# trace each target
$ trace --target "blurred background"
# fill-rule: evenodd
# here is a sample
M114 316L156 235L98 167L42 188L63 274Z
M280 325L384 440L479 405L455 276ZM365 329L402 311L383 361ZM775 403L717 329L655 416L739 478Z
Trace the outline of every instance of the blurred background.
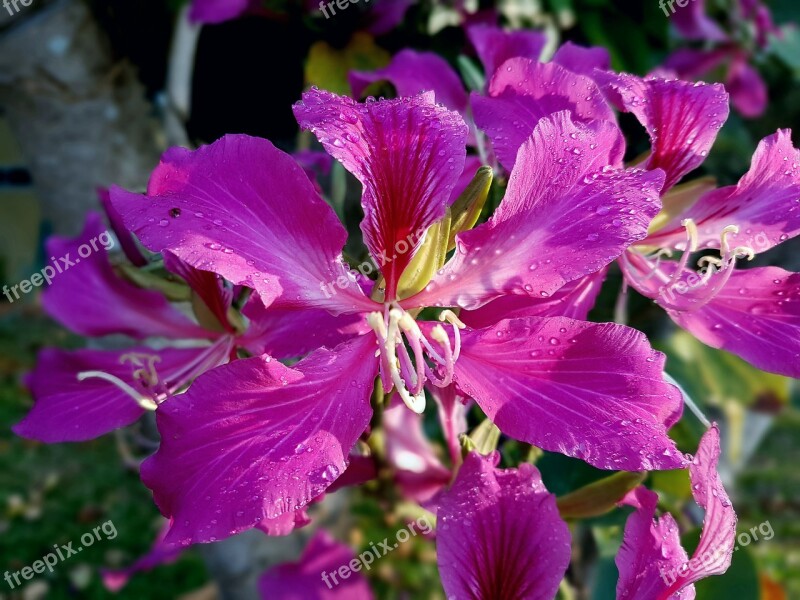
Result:
M465 21L489 16L506 26L545 29L553 40L604 46L610 51L615 69L641 74L652 72L677 48L702 47L705 42L682 39L656 0L510 0L491 2L380 0L355 4L327 19L311 2L267 0L220 23L193 24L182 0L37 0L0 7L0 285L13 285L43 268L43 242L50 234L77 235L87 211L99 209L97 189L115 184L142 190L161 152L170 145L197 146L230 132L264 136L288 151L310 147L309 137L300 136L290 108L308 84L349 94L348 71L378 69L403 47L435 51L448 60L468 84L477 64L464 32ZM146 423L134 431L82 444L45 445L15 437L10 429L33 404L23 381L42 346L79 347L88 343L55 324L42 310L37 292L12 303L0 296L0 572L15 571L110 519L119 535L98 543L13 592L0 581L0 598L247 598L255 578L266 565L298 555L304 535L274 540L253 536L186 552L174 560L138 574L116 593L103 586L102 569L123 569L147 552L164 523L135 470L152 434ZM677 330L650 301L633 294L628 323L646 332L668 356L668 369L707 412L722 422L725 444L723 473L741 520L740 532L768 521L775 534L737 551L729 575L698 584L698 599L800 599L800 403L796 385L782 377L764 374L726 353L709 349ZM746 171L758 140L782 127L800 131L800 33L791 25L800 21L798 0L766 2L781 33L755 44L752 31L739 31L743 50L767 85L768 108L757 116L734 110L699 174L713 174L723 186L735 182ZM410 544L370 574L378 598L443 598L431 543ZM612 599L617 575L612 556L625 518L615 515L581 524L593 559L581 598ZM396 530L369 489L351 492L348 527L342 534L354 547ZM549 489L558 494L592 479L591 468L569 459L547 455L539 463ZM345 208L357 205L358 186L336 166L320 180L328 198L335 197ZM592 319L611 320L622 277L612 270ZM794 239L758 261L800 271L800 244ZM690 495L683 481L661 472L653 484L677 504ZM647 148L647 140L638 124L627 114L621 118L634 157ZM380 3L403 3L399 23L377 23L372 10ZM708 12L725 27L730 26L731 1L707 0ZM690 450L701 433L684 420L675 434ZM724 64L702 76L705 80L726 81ZM387 86L377 91L389 97L394 91Z

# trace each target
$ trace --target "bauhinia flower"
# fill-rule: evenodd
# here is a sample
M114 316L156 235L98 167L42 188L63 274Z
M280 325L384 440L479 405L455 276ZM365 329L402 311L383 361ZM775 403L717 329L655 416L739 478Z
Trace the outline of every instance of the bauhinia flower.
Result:
M320 348L289 368L268 355L236 361L199 376L188 392L163 404L156 414L163 441L157 453L143 464L142 477L173 526L166 539L173 543L210 542L303 507L325 491L347 467L349 452L371 421L370 400L377 376L386 391L393 388L413 411L423 411L426 386L443 389L453 384L475 401L506 435L578 458L604 469L645 470L679 468L686 462L666 433L683 410L679 391L662 380L663 355L652 350L642 334L622 325L580 322L566 317L527 316L522 312L483 328L466 327L455 312L507 297L548 299L570 282L603 268L645 235L658 210L663 173L620 168L621 132L611 122L575 122L567 111L542 119L522 147L502 204L487 223L451 236L450 223L465 223L449 204L453 187L463 168L467 127L459 115L437 105L431 92L399 100L358 102L312 88L294 108L300 125L314 132L324 147L362 182L363 239L380 268L380 279L367 285L343 264L341 253L347 233L299 166L266 140L231 135L196 151L171 150L156 170L146 196L112 189L114 205L147 249L172 253L195 268L216 272L233 284L252 287L270 310L306 308L360 316L370 329L331 349ZM456 252L442 265L451 241ZM187 218L168 218L177 209Z
M80 335L95 337L115 335L131 338L131 345L119 350L82 349L78 350L45 349L39 356L35 370L26 379L35 401L32 411L13 429L19 435L45 442L86 441L132 423L147 411L154 410L164 401L183 390L200 374L233 358L237 348L258 354L268 351L280 358L299 356L323 344L337 343L359 329L354 318L337 318L324 311L267 311L255 296L243 309L248 325L241 319L231 320L234 291L213 273L197 270L171 254L165 252L162 265L176 280L161 286L174 290L192 305L200 323L185 315L159 291L140 287L116 271L105 251L94 252L85 258L78 258L79 248L104 233L99 214L90 214L82 233L75 239L53 237L47 243L48 255L76 258L75 266L56 276L43 295L43 307L53 318ZM125 251L142 266L144 259L126 239L124 230L116 230ZM116 265L134 278L145 274L121 263ZM302 337L294 335L299 325L305 333ZM170 219L180 218L180 212L173 212Z
M766 48L770 36L780 34L780 30L774 23L768 7L759 0L737 0L728 12L731 32L727 33L720 25L707 14L704 0L693 0L688 7L678 9L671 20L679 34L689 40L703 41L705 45L703 49L681 48L666 59L663 69L685 79L700 79L724 65L725 71L724 82L734 107L745 117L757 117L763 114L767 105L767 87L758 71L751 63L758 53Z
M800 326L799 276L776 267L736 270L736 263L791 239L800 232L800 152L792 146L790 132L782 131L761 141L757 149L749 172L734 186L716 189L712 180L700 179L675 187L684 177L703 163L728 115L728 96L722 86L650 77L646 78L595 70L591 78L568 72L562 68L518 58L507 61L491 80L489 97L481 99L487 111L475 113L479 123L490 135L503 165L512 166L523 136L535 127L538 119L568 106L579 119L615 119L603 98L637 117L650 136L651 150L641 166L666 172L666 181L662 193L664 210L651 224L649 236L625 253L619 262L630 285L665 308L672 319L706 344L735 353L758 368L796 377L800 374L800 350L798 330ZM700 257L701 273L691 269L689 260L695 251L717 249L721 255ZM677 251L683 252L679 260L666 260ZM600 210L613 210L611 204Z
M800 275L775 267L736 269L737 263L764 252L800 234L800 151L792 145L790 130L781 130L759 142L749 170L737 184L716 189L713 180L699 179L671 188L703 161L727 115L727 110L721 110L724 94L714 86L702 86L622 75L607 79L609 90L618 95L620 104L636 116L651 136L652 153L646 166L666 170L668 183L663 196L664 210L651 225L650 236L624 254L620 262L627 281L639 292L655 300L679 325L710 346L736 354L760 369L795 377L800 376ZM706 254L698 259L699 273L689 263L698 250ZM683 252L678 260L667 260L677 251ZM717 250L720 256L710 255L708 250Z
M447 597L487 600L498 598L554 598L570 561L571 541L568 525L560 517L555 497L547 491L536 467L524 463L515 469L498 469L499 455L481 456L473 452L468 455L453 484L441 497L437 516L437 552L440 575ZM735 541L736 516L717 471L720 448L718 429L713 425L701 439L698 451L688 466L694 499L705 512L702 535L691 560L681 546L677 523L669 513L654 521L658 495L644 487L637 487L622 500L637 509L628 519L621 548L616 560L620 573L617 589L617 600L690 600L695 597L693 583L709 576L724 573L730 564Z

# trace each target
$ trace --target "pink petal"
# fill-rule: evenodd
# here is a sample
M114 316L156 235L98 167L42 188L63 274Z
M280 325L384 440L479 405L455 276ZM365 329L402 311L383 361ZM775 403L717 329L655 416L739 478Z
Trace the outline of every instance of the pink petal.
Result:
M514 58L507 61L494 73L489 84L488 97L472 94L472 104L476 124L489 135L499 160L506 169L511 170L514 165L518 149L531 135L540 119L560 111L570 111L575 119L584 121L595 120L615 121L614 115L600 90L592 79L574 73L555 63L540 63L524 58ZM622 145L620 152L625 151Z
M459 115L435 104L432 92L400 99L360 104L350 99L319 90L313 89L303 95L303 101L293 107L301 128L313 131L324 147L361 181L363 186L362 205L365 215L361 225L366 243L386 279L386 299L394 299L397 282L419 246L427 228L444 215L448 200L463 170L466 153L467 126Z
M758 253L763 252L799 234L800 229L800 150L793 147L790 130L778 130L775 134L764 138L757 147L749 170L736 185L727 186L706 193L695 204L653 236L652 241L658 244L662 237L679 239L684 231L680 221L688 217L692 218L698 226L700 247L720 247L720 233L727 225L738 225L740 232L727 236L731 246L748 246Z
M450 454L451 464L456 465L461 463L461 450L459 436L467 431L467 414L471 401L460 394L454 385L450 385L444 388L432 387L429 391L437 405L437 411L443 432Z
M311 520L306 511L306 507L290 512L286 512L274 518L265 518L255 526L269 536L285 536L311 523Z
M487 79L492 76L499 67L509 59L519 57L527 58L534 61L538 60L547 41L546 34L542 32L528 30L506 31L499 27L488 25L474 25L467 28L467 34L477 53L483 65Z
M717 133L727 119L729 112L728 95L721 84L710 84L652 78L644 79L631 75L598 72L596 76L602 82L607 93L627 112L633 113L649 134L651 141L651 154L644 165L649 169L662 168L667 174L664 192L703 162L715 140Z
M599 468L631 471L680 468L686 462L665 431L679 419L683 400L677 389L663 381L662 374L664 356L650 347L645 336L636 330L612 323L596 324L559 317L529 317L502 321L490 328L463 331L461 355L455 365L456 385L479 404L485 413L506 435L551 451L581 459Z
M552 62L558 64L572 72L575 73L592 77L595 69L599 69L605 71L610 69L611 61L608 50L602 47L583 47L568 41L561 45L552 58Z
M145 266L148 261L142 254L133 237L127 229L121 216L113 206L110 198L110 194L108 188L98 188L98 196L107 220L111 226L125 256L132 264L138 267Z
M309 542L299 561L279 564L266 571L261 577L258 584L261 598L265 600L372 600L373 596L366 580L360 572L351 572L346 579L339 577L338 572L340 567L349 565L356 557L355 552L345 545L335 541L323 530L319 530ZM327 575L329 586L324 581L323 574Z
M698 310L667 311L673 320L707 345L734 353L760 369L800 379L800 274L788 272L777 267L764 267L734 271L727 283L714 299Z
M628 600L669 598L663 594L669 582L680 567L688 561L688 555L681 545L679 528L671 514L666 514L658 520L654 520L658 499L658 494L643 487L638 487L627 496L623 503L635 506L637 510L628 518L625 528L622 545L616 557L616 562L620 575L617 586L617 600ZM681 594L668 600L692 600L695 596L694 587L691 586Z
M335 316L323 309L306 309L265 307L258 297L254 295L242 310L249 322L248 329L237 342L254 355L267 354L281 360L303 356L320 347L332 348L356 335L371 331L362 315L345 315Z
M384 411L382 423L385 431L387 460L394 470L396 480L404 496L424 506L449 483L451 475L450 470L443 465L436 455L422 428L422 416L413 412L394 394L389 408Z
M194 23L213 24L220 23L237 18L245 14L253 4L253 0L193 0L189 17Z
M754 118L761 116L766 111L768 100L768 93L766 84L757 70L746 62L746 56L734 61L731 64L726 83L726 87L730 95L733 106L745 117Z
M110 382L97 378L78 380L78 373L89 371L102 371L119 378L138 390L138 386L132 376L135 367L121 358L126 354L139 353L158 356L160 360L155 365L160 379L168 381L205 353L207 347L186 349L166 349L134 348L118 351L79 350L70 352L56 349L45 349L39 355L35 370L28 375L27 382L36 403L25 418L13 428L16 435L49 443L69 441L83 441L95 438L135 422L145 412L136 401Z
M407 11L418 0L392 0L389 2L375 2L372 6L368 14L369 22L367 26L367 30L374 35L383 35L388 33L402 23Z
M498 453L485 457L472 452L466 458L451 489L442 495L437 516L437 553L440 573L446 597L485 600L505 598L542 600L555 597L570 560L571 540L568 527L560 518L554 496L546 491L537 468L524 462L518 469L497 469Z
M89 213L83 231L77 238L71 239L54 236L47 241L46 249L49 256L54 257L50 266L53 270L52 283L43 292L42 303L49 315L76 333L86 336L99 336L120 334L139 339L150 337L189 338L209 338L216 335L194 323L173 307L160 293L139 288L116 274L112 268L100 236L109 240L97 213ZM79 254L82 248L92 251L83 259ZM99 250L92 250L91 241Z
M664 61L663 68L667 71L671 71L681 79L695 79L699 78L713 70L719 66L730 57L730 48L722 48L711 50L699 50L688 48L682 48L677 50Z
M320 494L346 469L348 453L368 425L371 412L369 400L378 365L374 357L374 338L364 335L333 350L320 349L290 369L267 356L239 360L198 377L188 392L161 405L157 415L162 441L159 451L142 465L142 479L154 492L154 499L163 513L175 522L167 540L180 544L214 541L250 528L266 518L272 519L303 507Z
M464 323L473 328L489 327L504 319L529 316L563 316L579 320L586 320L589 311L593 308L607 273L607 267L598 272L570 282L565 285L548 298L536 298L515 295L503 296L474 311L462 311L459 317Z
M426 91L433 91L438 102L446 107L463 115L467 110L468 96L459 77L449 64L437 54L430 52L419 52L409 49L404 49L394 56L389 65L372 72L354 71L350 73L349 80L354 98L360 98L371 83L386 80L394 86L399 96L413 96Z
M402 302L404 307L427 306L457 306L471 311L498 297L511 294L539 298L548 298L569 282L600 270L615 259L631 244L644 238L649 224L660 208L658 194L663 181L661 173L614 169L607 167L621 157L622 139L618 128L610 122L596 121L589 124L574 123L568 113L561 112L541 120L529 140L522 146L503 201L489 221L471 230L458 235L455 255L421 293Z
M334 212L320 197L303 170L291 157L275 148L269 141L242 135L229 135L196 151L174 148L166 152L151 178L147 195L133 194L118 188L111 189L112 200L127 224L146 247L157 252L167 250L195 268L220 274L234 284L255 288L266 304L323 308L339 313L369 310L374 304L366 298L341 260L341 253L347 234Z
M705 6L705 0L690 0L689 6L677 7L669 15L670 21L684 38L691 40L698 40L714 42L722 42L727 40L727 36L717 23L708 16Z
M674 600L692 600L695 596L693 583L709 576L723 574L730 565L736 537L737 518L717 471L720 449L719 430L714 424L701 439L697 454L689 466L693 495L698 505L706 511L699 543L690 561L680 544L679 532L672 516L667 514L654 522L657 494L641 488L633 491L625 502L636 507L637 511L629 517L617 563L620 570L620 578L617 589L618 599L656 598Z

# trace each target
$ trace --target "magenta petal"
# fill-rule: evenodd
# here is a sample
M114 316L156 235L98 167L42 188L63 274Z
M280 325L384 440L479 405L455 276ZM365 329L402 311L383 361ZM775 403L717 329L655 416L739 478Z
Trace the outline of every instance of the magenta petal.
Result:
M708 16L705 6L705 0L691 0L688 6L678 6L669 16L677 31L686 39L716 42L722 42L727 40L727 36L718 24Z
M654 520L658 499L658 494L643 487L638 487L627 495L624 503L634 506L637 510L628 518L625 528L622 545L616 557L616 562L620 575L617 586L617 600L657 599L682 600L692 600L695 596L693 585L681 595L670 598L664 594L670 580L676 578L678 569L688 561L688 555L681 545L679 528L672 515L667 513L658 520Z
M48 255L55 258L50 267L54 272L51 285L45 289L42 299L43 305L48 314L73 331L84 336L98 336L120 334L139 339L150 337L189 338L207 338L215 335L191 321L177 310L158 292L141 289L118 276L112 268L102 241L107 238L98 213L89 213L83 231L77 238L71 239L54 236L48 240L46 246ZM82 247L91 251L84 259L79 256ZM91 240L99 250L92 251Z
M288 155L275 148L269 141L242 135L229 135L196 151L174 148L166 152L151 178L147 195L133 194L118 188L111 189L112 200L127 224L146 247L157 252L167 250L195 268L220 274L233 283L256 289L266 304L277 302L283 306L310 306L338 312L369 310L373 305L363 294L340 258L347 234L334 212L322 199L301 167Z
M756 252L763 252L800 233L800 150L793 148L790 130L780 130L774 134L763 139L755 151L749 171L736 184L708 192L671 224L655 234L655 238L666 237L681 230L679 220L690 216L698 226L701 246L719 247L721 231L728 225L737 225L740 233L727 236L731 246L748 246Z
M345 545L335 541L323 530L319 530L309 542L300 559L296 562L279 564L271 568L262 575L258 584L261 598L265 600L372 600L373 596L366 580L360 572L352 572L346 580L338 576L338 568L349 565L356 557L355 552ZM330 585L325 583L324 573Z
M638 510L629 517L617 563L620 570L620 578L617 589L619 599L656 598L674 600L692 600L695 596L693 583L709 576L723 574L730 565L736 539L736 515L717 471L720 449L719 429L714 424L702 437L697 453L689 467L693 495L698 505L705 510L703 528L698 545L690 560L681 546L677 526L671 515L667 514L654 521L657 495L643 488L636 489L625 499Z
M698 310L668 311L672 319L679 325L710 346L732 352L760 369L796 378L800 377L800 274L788 272L776 266L734 271L724 288L707 304Z
M699 50L688 48L681 48L666 58L663 64L663 69L669 72L672 72L682 79L694 79L702 77L703 75L716 68L730 57L730 51L726 48L720 48L712 50Z
M489 85L489 97L472 94L472 104L476 124L489 135L499 160L506 169L511 170L514 165L518 149L531 135L541 118L565 110L571 111L576 120L601 120L614 122L615 118L602 93L592 79L572 72L555 63L540 63L524 58L514 58L507 61L494 73Z
M424 506L450 481L451 473L441 462L436 455L422 428L422 417L408 408L395 393L391 406L383 412L383 426L385 431L387 460L394 470L396 480L404 496Z
M254 296L242 310L250 323L247 330L237 342L254 355L267 354L281 360L303 356L320 347L332 348L356 335L370 331L363 315L345 315L335 316L322 309L306 309L265 307L258 297Z
M398 99L359 104L352 99L313 89L303 94L303 101L294 106L295 114L302 128L312 130L327 150L361 181L363 186L362 205L365 215L361 225L366 243L386 279L386 298L393 301L398 280L419 246L427 228L443 216L452 191L464 167L468 129L461 116L436 104L432 93Z
M545 317L562 316L585 321L589 312L593 308L607 273L607 267L591 275L569 282L548 298L536 298L515 295L503 296L474 311L462 311L458 317L467 325L475 329L491 326L503 319L530 316L541 316Z
M255 526L255 527L270 536L284 536L311 523L311 520L306 511L306 507L294 511L287 512L274 518L265 518Z
M571 541L568 527L559 515L554 496L545 489L538 471L534 466L524 463L517 469L497 469L498 453L485 457L472 452L466 458L451 489L442 495L437 516L437 547L438 563L443 586L447 597L479 600L514 599L544 600L554 598L570 561Z
M595 69L604 70L610 70L611 60L608 50L602 47L583 47L568 41L559 47L552 58L552 62L558 64L572 72L575 73L592 77Z
M757 70L748 64L746 57L740 57L732 61L726 83L726 87L731 97L731 101L735 108L745 117L754 118L761 116L767 109L768 93L766 84Z
M371 83L384 80L389 81L395 88L399 96L413 96L426 91L433 91L438 102L450 109L464 115L468 104L468 96L459 77L448 63L437 54L430 52L422 52L406 49L395 55L389 65L372 72L350 72L349 79L354 98L360 98L365 90Z
M252 527L266 518L272 519L302 507L321 494L346 468L349 451L366 428L371 414L369 400L378 365L374 357L374 338L364 335L333 350L320 349L290 369L267 356L240 360L210 371L197 379L187 393L171 399L160 407L157 414L162 440L159 450L142 465L142 479L154 492L155 500L164 515L175 521L168 537L170 543L183 544L214 541Z
M682 397L676 388L664 382L662 375L664 355L651 349L643 333L621 325L588 323L561 317L529 317L502 321L490 328L463 331L461 355L455 365L455 380L460 389L475 400L487 415L506 435L545 449L581 459L599 468L633 471L680 468L686 460L666 433L682 410Z
M190 20L196 23L215 24L223 22L237 18L245 14L253 3L253 0L192 0L189 16Z
M515 31L505 31L499 27L481 24L468 27L467 34L475 49L483 65L487 79L491 77L499 67L509 59L519 57L538 60L547 41L546 33L538 31L519 30Z
M633 113L650 135L652 149L646 163L648 169L662 168L667 174L664 192L703 162L729 114L728 95L721 84L692 83L687 81L658 79L654 78L644 79L632 75L596 72L596 78L604 83L604 89L627 112Z
M136 388L132 375L135 367L121 359L125 354L142 353L160 357L155 367L161 379L169 381L171 375L183 371L185 366L193 362L208 349L204 347L188 349L167 349L133 348L117 351L80 350L71 352L55 349L45 349L39 355L35 370L28 375L27 382L36 403L25 418L12 429L18 435L48 443L71 441L83 441L95 438L135 422L144 412L143 408L132 398L110 382L95 377L78 381L78 373L89 371L102 371L118 378Z
M418 0L392 0L388 2L375 2L372 6L368 14L368 19L367 30L374 35L382 35L388 33L401 24L407 11ZM316 1L312 0L316 6Z
M689 467L693 496L698 505L705 510L702 532L699 543L693 554L693 559L702 559L702 568L682 575L669 591L675 593L684 586L709 576L723 574L730 565L736 539L736 530L737 518L727 493L723 486L717 468L721 451L719 430L715 423L702 437L696 454Z
M568 282L600 270L615 259L632 243L645 237L650 221L660 211L659 191L663 182L663 174L657 171L619 170L607 166L621 157L622 139L618 128L610 122L574 123L567 112L561 112L541 120L530 138L521 148L502 203L488 222L458 235L455 255L420 294L403 301L403 306L456 306L473 311L493 299L510 294L548 299Z

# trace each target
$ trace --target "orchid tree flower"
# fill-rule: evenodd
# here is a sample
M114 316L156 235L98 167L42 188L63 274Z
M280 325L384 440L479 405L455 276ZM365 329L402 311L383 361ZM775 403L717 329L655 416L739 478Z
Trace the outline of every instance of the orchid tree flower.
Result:
M347 546L336 541L325 530L319 529L313 536L300 558L295 562L282 563L269 568L259 579L258 585L260 597L265 600L279 599L316 600L372 600L374 596L360 566L353 571L348 565L361 565L353 550ZM349 571L346 578L339 576L338 571L345 566Z
M146 412L155 410L162 402L185 389L197 375L235 358L237 348L260 354L267 351L281 358L300 356L321 345L339 342L359 329L354 319L335 318L325 311L308 312L266 311L256 296L242 310L249 324L247 328L241 319L232 320L233 290L211 272L197 270L169 253L164 253L163 264L167 271L186 282L186 300L192 301L199 323L182 313L160 290L144 289L117 273L106 252L114 242L97 213L89 214L83 232L75 239L52 237L47 244L47 254L75 264L56 274L43 294L43 305L48 314L73 332L90 337L121 335L141 343L118 350L83 349L72 351L50 348L40 352L35 370L26 379L35 401L32 411L13 429L18 435L49 443L88 440L133 423ZM301 321L303 327L314 327L313 335L292 335ZM98 250L85 257L81 249L93 246ZM116 267L131 274L140 272L120 264ZM118 240L126 242L124 229L118 232ZM134 252L131 245L121 243L129 255ZM108 242L98 248L98 240Z
M609 90L618 95L618 101L638 118L650 135L652 151L644 166L666 170L668 183L664 190L664 210L651 225L649 238L629 249L619 260L628 283L639 292L655 300L677 324L708 345L734 353L760 369L800 378L800 302L800 276L777 267L735 268L740 260L749 259L797 236L800 230L800 151L792 145L790 130L781 130L759 142L749 170L737 184L716 189L712 181L700 179L672 188L703 161L728 115L724 92L717 87L620 75L607 78ZM707 253L698 259L699 272L690 267L691 256L700 251ZM679 260L667 260L676 251L682 252ZM708 255L708 250L718 251L719 257Z
M485 119L477 121L489 134L504 165L514 156L524 132L533 129L541 116L566 106L580 119L613 119L603 98L637 117L650 136L651 150L641 166L666 172L666 181L662 193L664 210L650 226L650 235L624 253L619 262L628 284L663 307L674 321L708 345L735 353L758 368L795 377L800 376L800 347L795 342L800 321L800 303L791 301L798 296L798 276L775 267L736 270L736 262L767 250L797 235L800 230L800 156L786 130L764 139L756 150L750 170L737 185L716 189L713 183L702 178L676 187L684 177L703 163L728 115L728 95L720 84L711 85L594 70L593 79L524 59L511 59L498 71L492 84L505 90L506 102L487 97ZM710 249L718 249L720 256L700 257L701 273L688 267L692 253ZM502 108L507 104L518 107L516 120ZM667 260L677 251L683 252L679 260ZM546 77L548 67L559 79Z
M621 131L608 121L577 123L564 111L541 120L521 149L502 204L488 222L453 236L454 256L442 265L451 238L448 223L464 223L449 205L452 189L463 168L467 127L459 115L435 103L433 94L362 104L312 88L294 108L300 124L315 133L325 148L363 183L363 238L381 273L368 296L340 257L347 233L299 166L265 140L234 134L193 152L174 148L165 155L145 195L112 189L113 204L146 248L174 254L195 268L214 271L232 283L253 288L269 309L303 308L358 315L371 329L331 349L320 348L289 368L268 355L236 361L199 376L187 393L165 402L156 414L163 441L157 453L145 462L141 472L162 512L174 521L167 540L181 544L219 539L304 506L330 486L347 467L348 453L371 422L370 400L377 376L384 390L394 389L411 411L424 410L426 386L444 388L454 383L478 404L503 432L514 438L581 459L603 469L643 470L681 468L685 460L666 433L682 413L682 397L662 376L664 356L652 350L643 334L622 325L585 323L564 317L518 316L478 330L464 326L455 310L476 308L505 296L549 298L567 283L603 268L644 235L659 206L662 173L621 168ZM169 218L177 208L188 218Z
M615 559L620 573L617 589L617 600L648 598L660 600L692 600L695 596L694 583L704 578L726 572L730 565L735 544L737 518L727 493L723 486L717 469L720 453L720 438L717 426L713 425L702 437L697 453L689 466L692 493L696 502L705 512L701 537L691 559L681 545L679 529L673 517L668 513L655 520L658 497L656 493L643 487L636 488L622 502L637 509L629 517L625 528L622 546Z
M729 34L713 19L707 14L704 0L695 0L688 6L677 10L671 18L677 32L687 40L702 41L705 45L704 49L683 48L670 55L663 65L663 69L683 79L700 79L722 66L726 68L724 82L734 107L745 117L757 117L763 114L767 105L767 87L756 68L750 64L757 52L765 49L771 35L780 35L780 29L774 24L768 7L758 0L737 0L730 12L730 25L732 30Z
M496 452L484 457L472 451L467 457L451 487L440 495L436 535L439 572L447 597L487 600L495 598L519 598L542 600L555 597L570 562L571 538L568 526L559 514L556 498L546 490L536 466L524 463L515 469L497 469L500 455ZM688 465L694 499L705 512L702 535L691 560L681 546L677 524L669 513L654 521L658 495L645 487L637 487L622 500L636 509L628 519L621 548L616 559L620 575L617 587L617 600L691 600L694 596L693 583L709 576L724 573L730 565L735 539L736 516L717 471L720 449L718 428L714 425L703 435L696 455Z
M440 576L447 597L486 600L497 598L550 599L555 597L571 557L571 538L568 526L559 515L555 496L547 491L536 466L524 463L515 469L498 469L499 453L483 456L471 451L467 456L452 486L442 495L437 516L437 558Z

